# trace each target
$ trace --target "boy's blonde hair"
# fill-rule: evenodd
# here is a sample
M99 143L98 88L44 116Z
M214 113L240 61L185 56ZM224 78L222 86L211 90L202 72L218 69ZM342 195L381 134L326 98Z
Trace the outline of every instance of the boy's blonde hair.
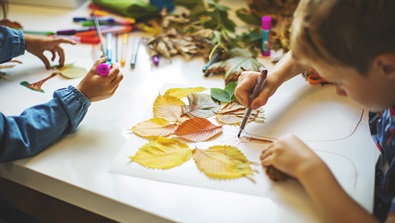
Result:
M354 68L361 74L366 74L370 66L373 59L378 55L388 53L395 54L395 0L301 0L295 12L292 26L291 43L291 49L293 56L302 62L304 58L315 61L324 62L327 64L346 66Z

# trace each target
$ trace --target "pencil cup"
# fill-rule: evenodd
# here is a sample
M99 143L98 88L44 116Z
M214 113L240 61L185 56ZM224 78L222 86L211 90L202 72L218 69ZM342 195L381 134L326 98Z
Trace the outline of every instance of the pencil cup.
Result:
M109 73L111 68L109 64L105 63L101 63L103 64L98 65L97 69L97 73L101 76L107 76Z
M168 13L169 12L173 11L175 7L174 2L174 0L150 0L150 4L158 8L159 9L167 8Z

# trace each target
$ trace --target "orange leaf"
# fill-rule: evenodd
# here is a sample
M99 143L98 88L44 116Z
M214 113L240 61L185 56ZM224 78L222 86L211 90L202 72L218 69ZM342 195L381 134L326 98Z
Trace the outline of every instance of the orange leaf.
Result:
M182 123L177 129L175 133L177 136L181 137L190 141L196 142L201 141L205 141L222 132L222 126L217 126L211 123L211 122L204 118L192 118Z

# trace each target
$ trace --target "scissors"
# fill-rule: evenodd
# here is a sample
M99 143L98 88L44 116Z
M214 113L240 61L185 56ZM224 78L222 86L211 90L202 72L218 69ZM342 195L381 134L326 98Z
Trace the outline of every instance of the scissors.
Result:
M259 70L261 73L259 77L258 78L257 82L252 91L249 102L248 107L245 111L244 116L242 122L240 126L240 129L238 134L238 138L240 138L241 133L244 129L246 125L252 110L251 107L251 102L258 96L262 89L266 81L267 74L268 72L266 68L260 67Z
M320 76L316 70L312 68L309 69L309 70L303 73L303 74L306 78L309 84L313 85L322 84L320 85L331 84L328 82Z

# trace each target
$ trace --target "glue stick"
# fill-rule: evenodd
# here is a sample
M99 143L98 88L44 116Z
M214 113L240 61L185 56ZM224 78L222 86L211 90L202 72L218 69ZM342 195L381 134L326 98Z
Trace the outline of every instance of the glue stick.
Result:
M264 16L261 18L262 36L262 41L261 52L263 56L270 56L270 37L271 25L271 20L272 20L270 16Z

